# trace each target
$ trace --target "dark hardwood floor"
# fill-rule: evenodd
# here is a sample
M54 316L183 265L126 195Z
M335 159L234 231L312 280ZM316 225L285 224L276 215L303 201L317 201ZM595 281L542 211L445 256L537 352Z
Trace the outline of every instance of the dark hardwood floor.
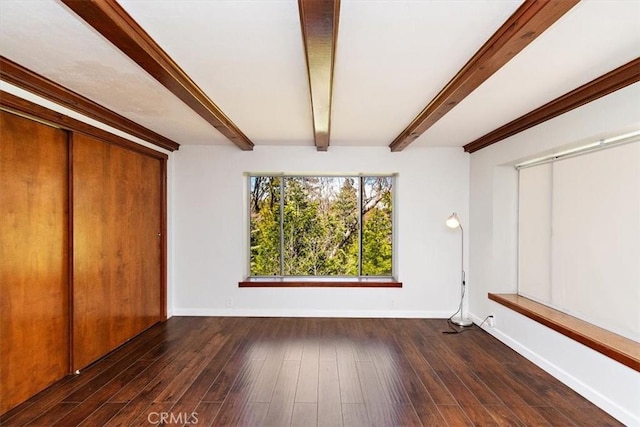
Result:
M0 417L1 426L117 426L174 425L213 426L470 426L596 426L621 425L617 421L475 326L458 335L441 334L448 329L446 320L401 319L235 318L175 317L148 330L76 375L67 377Z

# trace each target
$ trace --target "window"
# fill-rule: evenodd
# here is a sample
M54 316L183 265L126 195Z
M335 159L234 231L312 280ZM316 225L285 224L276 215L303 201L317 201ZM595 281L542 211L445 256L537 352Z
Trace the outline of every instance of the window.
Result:
M391 277L393 273L393 176L299 176L250 174L249 179L249 193L250 277L326 276L351 277Z
M579 155L562 157L556 161L519 168L519 247L518 294L633 340L640 341L640 315L638 311L640 300L640 202L640 142L631 142Z

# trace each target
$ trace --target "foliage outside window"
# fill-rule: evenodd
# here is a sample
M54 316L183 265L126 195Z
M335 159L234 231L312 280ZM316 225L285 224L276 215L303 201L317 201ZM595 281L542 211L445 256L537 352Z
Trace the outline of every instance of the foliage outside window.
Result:
M250 259L250 276L371 276L392 277L393 237L393 188L394 180L391 176L275 176L249 175Z

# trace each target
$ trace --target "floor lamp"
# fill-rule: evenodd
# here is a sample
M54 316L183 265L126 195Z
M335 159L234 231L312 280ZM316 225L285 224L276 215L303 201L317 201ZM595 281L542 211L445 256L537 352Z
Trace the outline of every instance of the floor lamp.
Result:
M474 323L471 320L464 317L463 304L466 284L465 280L464 261L464 231L462 226L456 213L454 211L446 221L446 225L450 228L454 229L459 228L461 232L461 297L458 311L451 317L450 321L457 326L466 327L470 326ZM458 313L460 313L459 317L453 317Z

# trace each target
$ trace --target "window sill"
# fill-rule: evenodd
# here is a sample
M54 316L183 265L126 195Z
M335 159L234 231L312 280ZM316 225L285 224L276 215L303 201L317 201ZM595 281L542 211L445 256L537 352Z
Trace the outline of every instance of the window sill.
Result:
M556 331L606 356L619 362L636 371L640 372L640 343L601 328L579 319L516 294L495 294L489 293L488 298Z
M322 278L318 279L314 278L247 278L246 280L239 282L239 287L247 287L251 288L262 287L276 287L280 288L285 287L289 288L308 287L316 287L343 288L347 287L370 288L402 288L402 282L399 282L392 278L338 278L334 279L330 278Z

